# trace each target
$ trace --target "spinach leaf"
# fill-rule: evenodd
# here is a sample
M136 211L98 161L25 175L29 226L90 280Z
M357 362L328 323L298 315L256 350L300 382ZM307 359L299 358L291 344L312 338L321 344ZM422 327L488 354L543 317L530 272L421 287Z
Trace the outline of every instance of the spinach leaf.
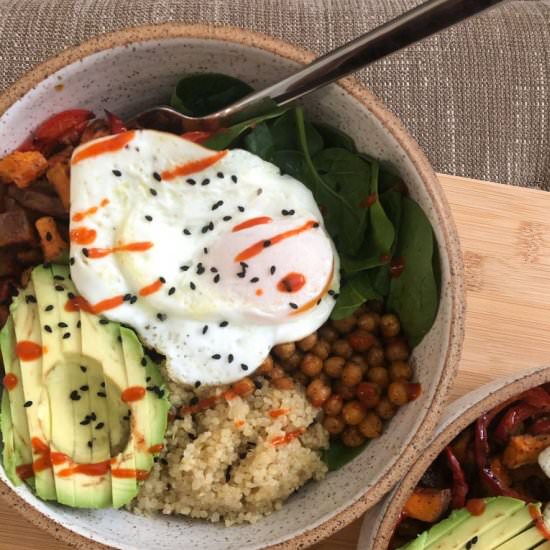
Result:
M342 254L340 259L342 268L347 274L352 274L378 267L387 263L387 260L381 255L375 251L372 250L372 246L366 245L364 251L357 254L356 257L352 257Z
M216 150L222 150L227 148L236 141L238 137L246 131L260 123L280 116L287 111L285 108L279 108L269 113L253 118L223 129L215 133L201 144L204 146Z
M371 164L371 174L372 172L370 192L374 200L368 209L370 222L370 236L375 250L381 255L389 255L395 238L395 231L392 223L387 216L381 203L378 192L379 165L376 161Z
M389 309L395 311L399 317L403 328L412 346L417 345L431 328L437 312L438 302L438 295L436 281L433 268L434 240L433 232L429 221L419 205L408 197L403 197L401 221L398 243L395 252L395 257L402 258L404 269L400 275L391 279L390 288L387 304Z
M200 73L186 76L179 80L173 92L170 103L173 108L184 114L192 116L204 116L217 111L246 96L254 90L249 85L239 79L222 74L212 73Z
M274 141L270 130L266 122L263 122L256 125L251 132L246 135L244 139L244 145L247 150L252 153L267 161L270 161L274 152Z
M304 154L300 151L286 150L274 151L271 161L280 168L283 174L287 174L301 181L304 179L304 173L306 169L306 163Z
M338 320L349 316L367 300L376 299L380 299L381 295L374 289L369 278L368 274L361 274L348 281L342 288L338 297L334 308L331 315L331 319Z
M352 153L356 153L357 151L354 140L348 135L339 129L327 124L321 123L314 123L313 126L318 131L322 138L326 148L331 147L342 148Z
M271 125L271 130L273 137L274 145L277 150L301 150L299 139L295 111L293 108L276 120ZM323 140L320 134L311 123L304 121L309 154L313 157L324 148Z
M351 461L359 455L364 450L368 443L367 441L358 447L353 448L351 447L347 447L339 440L330 440L330 448L323 450L321 458L327 466L329 471L335 471Z

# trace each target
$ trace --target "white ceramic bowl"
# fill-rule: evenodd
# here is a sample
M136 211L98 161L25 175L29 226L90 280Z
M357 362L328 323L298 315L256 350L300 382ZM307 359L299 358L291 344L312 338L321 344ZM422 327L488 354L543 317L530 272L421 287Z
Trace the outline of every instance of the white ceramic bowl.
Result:
M450 405L445 411L431 440L426 446L425 450L396 487L385 499L367 513L363 522L357 550L386 550L388 546L400 514L422 476L431 464L451 441L462 431L483 414L509 399L531 388L550 382L550 367L542 367L518 373L489 383L467 394Z
M280 511L256 524L228 528L203 522L170 517L141 518L124 511L79 511L39 501L25 487L14 489L1 471L0 492L32 521L58 537L84 549L102 545L128 549L154 549L190 548L240 550L270 546L293 548L303 547L329 535L357 517L381 498L407 470L432 432L456 369L462 343L464 298L461 254L456 231L442 190L427 160L396 119L385 110L370 93L348 80L327 88L307 98L305 104L312 117L336 126L352 135L360 149L395 166L408 184L411 196L418 201L430 219L440 246L442 274L442 297L436 324L415 352L416 372L423 389L421 397L400 411L383 437L370 444L360 456L322 482L309 484L293 496ZM41 121L55 112L73 107L85 107L101 113L103 108L125 115L165 101L181 73L204 71L223 72L241 78L258 87L274 82L312 59L312 55L269 37L234 29L170 24L129 30L99 37L68 51L34 69L0 97L0 155L10 151Z

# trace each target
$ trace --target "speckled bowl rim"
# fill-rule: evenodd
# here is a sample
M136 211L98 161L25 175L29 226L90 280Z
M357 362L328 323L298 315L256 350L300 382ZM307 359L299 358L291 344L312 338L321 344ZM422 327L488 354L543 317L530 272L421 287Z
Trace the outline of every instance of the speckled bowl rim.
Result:
M373 532L361 532L360 540L368 534L371 546L377 550L386 550L401 511L422 476L435 459L456 436L485 412L492 409L507 400L531 388L550 382L550 366L543 366L508 376L485 385L467 394L451 404L447 410L432 439L425 448L423 453L410 469L393 492L383 501L379 516L373 519ZM358 549L363 548L358 544Z
M446 244L450 271L450 326L447 334L448 342L442 373L434 393L434 397L416 434L416 441L427 441L435 428L456 373L463 343L465 305L463 264L458 235L451 212L442 188L427 158L396 117L392 114L366 89L349 77L338 82L346 92L361 103L385 128L397 142L420 176L441 223L440 230ZM234 43L266 51L301 64L307 64L316 57L313 53L284 41L259 33L232 27L197 24L167 23L166 24L139 26L97 36L81 44L68 49L33 68L0 96L0 116L23 96L50 75L68 65L97 52L134 43L177 38L209 39ZM268 547L270 549L298 549L323 540L350 523L379 501L395 484L413 463L422 449L422 444L407 446L396 459L392 468L386 472L374 487L344 509L314 528L305 530L294 538ZM44 529L58 539L77 547L89 549L112 548L82 536L36 510L0 480L0 496L22 513L35 525Z

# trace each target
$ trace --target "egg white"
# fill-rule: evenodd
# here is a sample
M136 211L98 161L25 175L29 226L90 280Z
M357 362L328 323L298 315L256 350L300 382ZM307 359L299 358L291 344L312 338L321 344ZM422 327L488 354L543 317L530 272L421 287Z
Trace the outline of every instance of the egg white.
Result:
M170 376L185 383L219 384L232 382L250 373L259 366L273 345L302 338L317 329L329 316L334 304L333 294L339 289L339 262L334 246L323 225L322 216L309 190L300 182L247 151L232 150L214 164L195 173L161 181L155 175L189 162L211 157L215 152L172 134L143 130L135 133L127 145L118 150L75 161L86 148L108 138L85 144L74 151L71 172L71 229L84 228L96 230L97 236L91 245L71 244L71 274L77 289L92 305L121 294L138 297L102 314L109 319L131 325L146 344L165 355ZM92 247L108 248L134 242L151 242L151 249L139 252L117 252L95 260L84 255ZM245 268L234 258L255 243L290 231L292 235L245 261ZM286 273L304 274L306 283L299 291L290 293L278 291L277 283ZM271 221L237 231L234 227L257 217L268 217ZM163 281L161 289L146 296L140 296L139 291L159 279ZM96 206L98 211L76 222L75 215ZM313 222L317 225L295 234L291 232ZM305 311L297 310L307 304L311 306Z

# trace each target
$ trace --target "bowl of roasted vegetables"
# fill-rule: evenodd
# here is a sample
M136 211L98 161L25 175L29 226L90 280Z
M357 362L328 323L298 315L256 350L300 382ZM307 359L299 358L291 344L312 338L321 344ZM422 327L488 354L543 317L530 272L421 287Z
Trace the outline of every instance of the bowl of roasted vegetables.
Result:
M443 549L522 550L550 548L550 522L548 506L550 498L550 369L545 367L486 385L450 405L425 452L391 495L368 514L362 528L359 549L420 550Z

